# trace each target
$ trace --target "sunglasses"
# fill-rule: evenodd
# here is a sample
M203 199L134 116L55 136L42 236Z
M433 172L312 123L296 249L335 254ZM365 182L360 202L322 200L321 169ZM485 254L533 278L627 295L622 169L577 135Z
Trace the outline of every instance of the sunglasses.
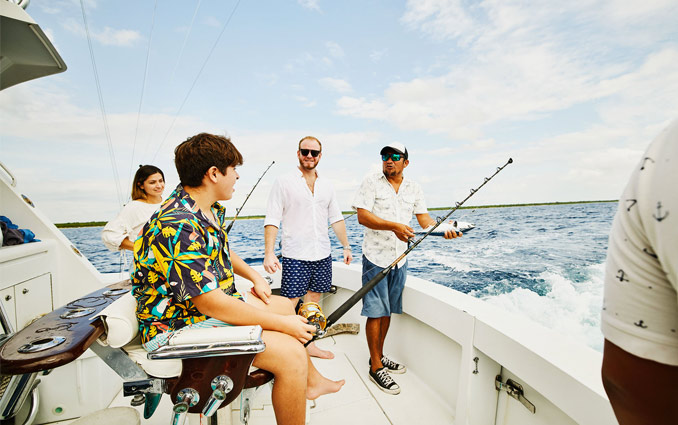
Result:
M313 156L311 157L317 158L320 153L320 151L319 150L307 149L300 149L300 151L301 155L305 157L306 156L310 153Z
M391 158L393 162L396 162L405 157L404 156L403 154L392 153L394 154L382 154L381 157L382 157L382 161L386 162L387 161Z

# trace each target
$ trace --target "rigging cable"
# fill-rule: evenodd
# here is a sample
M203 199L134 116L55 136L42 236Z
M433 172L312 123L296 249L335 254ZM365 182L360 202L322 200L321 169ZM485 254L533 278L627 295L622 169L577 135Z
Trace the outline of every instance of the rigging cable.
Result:
M88 26L84 4L84 0L80 0L81 7L83 18L89 49L97 90L98 96L108 147L118 199L120 205L124 203L120 184L120 179L116 163L109 127L105 107L104 101L94 55L90 32Z
M139 104L134 136L132 152L130 163L130 168L128 176L129 180L128 188L131 184L131 180L133 179L133 174L134 158L138 134L141 113L143 101L146 85L146 81L148 73L148 68L150 57L151 46L158 1L158 0L155 1L149 37L145 67Z
M173 128L176 121L187 100L196 84L222 36L235 13L241 1L242 0L238 0L225 23L224 24L221 31L211 48L197 75L177 111L171 124L151 160L152 162L156 157Z
M174 81L175 75L181 61L183 57L183 53L189 37L192 32L192 29L202 0L198 0L197 4L192 17L190 24L183 41L182 46L180 50L173 70L168 83L167 84L169 88ZM158 120L158 116L157 113L154 117L152 126L149 137L148 137L143 156L141 157L146 158L148 155L148 150L150 143L153 138L157 124Z

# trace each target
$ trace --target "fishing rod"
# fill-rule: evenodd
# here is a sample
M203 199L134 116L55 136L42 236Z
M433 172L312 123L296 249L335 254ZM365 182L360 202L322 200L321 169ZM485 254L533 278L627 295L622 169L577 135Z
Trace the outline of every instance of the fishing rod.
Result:
M365 284L331 314L327 317L324 329L328 329L383 279L387 276L390 271L418 245L471 197L509 164L514 161L510 157L507 162L496 170L490 177L485 177L484 182L476 188L470 190L470 194L460 202L456 203L454 208L443 217L438 219L436 224L427 231L423 236L412 243L400 256L373 278ZM306 346L318 338L324 335L325 331L316 326L318 330L313 336L305 345Z
M229 233L237 218L239 214L242 210L251 195L261 180L275 162L276 161L272 161L271 163L259 178L245 199L241 207L236 209L236 213L231 222L228 226L225 233Z

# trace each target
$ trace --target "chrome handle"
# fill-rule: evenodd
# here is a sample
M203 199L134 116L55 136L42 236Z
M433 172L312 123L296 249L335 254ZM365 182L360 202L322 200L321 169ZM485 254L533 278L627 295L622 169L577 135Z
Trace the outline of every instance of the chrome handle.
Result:
M171 425L181 425L185 422L187 411L188 413L189 408L195 405L199 402L199 395L197 391L191 388L181 389L177 395L177 403L173 407L173 412Z
M223 375L221 375L214 378L211 383L213 392L204 407L202 412L205 417L210 417L217 411L225 399L227 394L233 389L234 384L230 377Z

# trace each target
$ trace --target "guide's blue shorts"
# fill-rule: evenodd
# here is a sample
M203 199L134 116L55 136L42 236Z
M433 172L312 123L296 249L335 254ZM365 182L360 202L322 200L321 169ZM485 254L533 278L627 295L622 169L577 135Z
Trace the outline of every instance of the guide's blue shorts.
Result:
M402 294L406 280L407 268L407 262L401 267L397 266L370 291L363 298L363 304L361 315L370 318L386 317L392 314L402 314ZM384 269L372 263L363 254L362 271L362 282L363 286Z
M326 258L321 260L313 261L298 260L290 258L282 257L282 262L281 295L288 298L301 298L309 291L320 293L330 292L332 278L332 260L330 255Z

